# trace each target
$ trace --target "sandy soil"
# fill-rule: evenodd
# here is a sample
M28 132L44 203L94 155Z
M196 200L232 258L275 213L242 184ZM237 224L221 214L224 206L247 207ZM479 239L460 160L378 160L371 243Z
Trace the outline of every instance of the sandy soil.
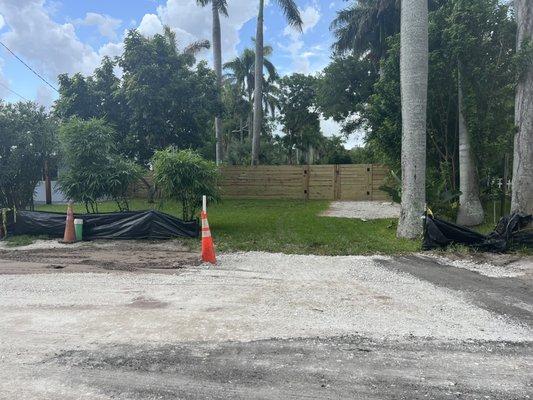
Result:
M335 201L330 204L329 209L320 215L322 216L361 219L365 220L391 218L399 218L400 212L400 205L392 202L368 201Z
M103 272L112 270L133 271L141 272L147 270L154 272L171 272L176 269L191 265L199 265L201 261L198 252L192 252L189 247L176 240L172 241L106 241L82 242L69 245L62 244L53 240L40 240L30 245L10 248L4 247L0 249L0 274L16 274L54 272Z

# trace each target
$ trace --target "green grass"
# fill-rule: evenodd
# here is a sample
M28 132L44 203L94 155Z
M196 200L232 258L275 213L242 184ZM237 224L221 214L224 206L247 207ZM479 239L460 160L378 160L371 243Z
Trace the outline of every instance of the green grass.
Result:
M266 200L226 200L220 203L209 206L209 222L218 251L256 251L279 252L297 254L346 255L355 254L396 254L421 250L421 242L398 239L396 235L397 219L391 219L362 221L357 219L322 217L317 216L328 207L329 201ZM130 209L135 210L143 210L153 208L181 217L181 206L175 202L169 202L150 204L143 200L137 199L130 202ZM485 223L475 229L480 232L487 233L494 229L492 209L488 204ZM42 211L51 211L66 212L66 205L41 205L36 208ZM10 238L8 242L14 245L31 244L32 238L28 236ZM99 212L119 211L114 202L104 202L99 205ZM185 240L192 247L199 247L199 240ZM75 205L75 211L85 213L85 208L80 205ZM530 251L519 250L520 253L530 253Z
M221 203L210 206L208 210L210 226L218 251L262 251L301 254L347 255L352 254L389 254L416 251L420 250L420 243L396 238L397 221L393 219L377 220L364 222L360 220L343 218L321 217L317 216L328 207L329 201L249 200L226 200ZM180 206L173 202L151 205L142 200L133 200L130 205L133 210L155 208L174 215L181 216ZM36 208L43 211L65 211L65 205L44 205ZM101 212L116 211L115 203L105 202L98 207ZM84 207L75 206L75 211L84 212Z

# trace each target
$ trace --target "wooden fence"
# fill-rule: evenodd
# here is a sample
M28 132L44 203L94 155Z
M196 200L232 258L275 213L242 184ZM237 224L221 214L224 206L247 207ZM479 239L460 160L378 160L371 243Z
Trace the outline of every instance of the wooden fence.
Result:
M294 165L272 166L268 165L254 166L225 166L221 168L221 190L224 198L273 199L318 199L341 200L389 200L389 195L379 189L389 171L386 166L370 164L348 164L344 165Z
M222 178L220 184L223 198L250 199L293 199L360 200L390 200L389 195L379 189L383 182L389 170L386 166L370 164L348 164L344 165L290 165L230 166L221 167L221 174ZM143 198L148 198L148 189L145 183L139 181L130 187L129 193L130 197ZM144 179L151 184L152 178L148 176Z

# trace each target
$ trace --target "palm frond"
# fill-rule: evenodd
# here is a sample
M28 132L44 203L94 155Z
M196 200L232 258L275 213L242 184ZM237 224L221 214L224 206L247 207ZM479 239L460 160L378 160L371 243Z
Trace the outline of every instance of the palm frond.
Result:
M266 69L269 75L269 80L272 81L276 80L278 77L277 71L274 65L268 59L264 59L264 66Z
M303 22L301 18L300 12L294 0L276 0L278 4L282 10L287 20L288 24L292 26L297 28L298 30L302 31Z
M222 14L227 17L228 15L227 5L227 1L225 0L211 0L217 3L216 4L218 11Z
M210 41L206 39L194 42L190 44L184 49L184 53L192 55L195 55L200 51L204 49L209 49L210 47Z
M227 0L196 0L198 5L202 6L203 7L207 6L209 4L214 3L219 12L225 16L228 16L227 5Z

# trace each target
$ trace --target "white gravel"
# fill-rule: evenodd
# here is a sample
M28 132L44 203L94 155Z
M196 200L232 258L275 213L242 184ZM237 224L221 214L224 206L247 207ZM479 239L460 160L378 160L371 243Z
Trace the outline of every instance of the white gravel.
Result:
M0 250L20 251L21 250L36 250L51 249L79 247L83 245L86 242L82 242L67 244L62 243L58 240L43 240L39 239L28 245L22 246L10 246L5 242L0 241Z
M90 248L100 248L104 249L115 248L121 249L126 244L135 244L135 241L113 240L105 240L83 241L67 244L63 243L58 239L39 239L30 244L21 246L8 246L7 242L0 241L0 250L15 251L40 250ZM151 249L173 250L177 250L185 248L179 238L175 240L159 241L152 242L145 240L136 242L144 246L149 245Z
M321 216L362 219L365 220L391 218L399 218L400 212L400 205L392 202L366 201L333 201L327 210L321 214Z
M9 348L54 347L68 340L70 346L102 342L125 343L168 342L196 340L232 340L245 341L275 337L286 338L358 334L374 338L410 336L431 337L439 339L533 341L533 334L529 328L517 325L468 302L461 293L438 287L407 274L395 273L380 267L376 261L381 257L353 256L338 257L291 255L252 252L221 255L218 267L190 267L177 275L113 273L105 274L82 274L0 275L0 353L5 345Z
M482 262L470 260L465 257L461 259L450 259L449 257L437 255L429 256L427 254L423 254L424 257L432 258L440 264L473 271L485 276L496 278L518 277L533 273L533 262L531 257L523 257L519 260L511 262L505 265L497 265L499 264L484 261Z

